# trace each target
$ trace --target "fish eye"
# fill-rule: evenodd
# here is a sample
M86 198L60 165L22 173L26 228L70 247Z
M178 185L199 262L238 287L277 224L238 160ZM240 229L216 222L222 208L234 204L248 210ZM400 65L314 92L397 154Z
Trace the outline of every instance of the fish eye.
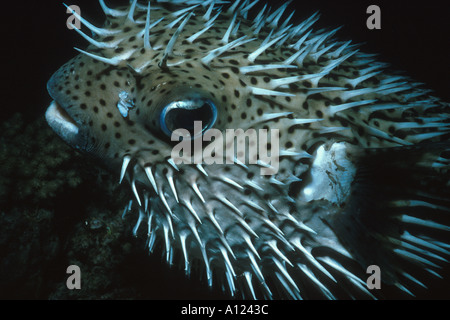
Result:
M217 108L213 102L208 99L198 98L196 99L190 99L175 101L164 107L160 115L160 125L161 129L167 136L171 137L173 132L178 129L183 129L188 131L191 139L195 138L201 135L213 126L217 118ZM194 125L194 123L200 121L202 125L199 127Z

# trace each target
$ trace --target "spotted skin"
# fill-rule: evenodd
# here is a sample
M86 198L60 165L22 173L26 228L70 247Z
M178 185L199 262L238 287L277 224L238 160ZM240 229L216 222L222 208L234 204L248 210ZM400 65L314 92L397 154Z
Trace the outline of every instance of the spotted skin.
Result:
M253 298L289 297L294 298L315 297L336 298L358 295L374 297L361 283L361 271L372 261L365 252L364 241L359 245L349 244L341 229L347 222L339 221L348 211L354 195L348 189L338 201L335 195L323 196L313 182L321 180L335 192L339 186L353 183L344 173L355 172L366 153L387 148L411 150L419 143L435 143L448 140L450 126L449 105L432 96L411 79L391 75L369 55L362 53L353 45L333 39L335 31L309 32L309 27L287 36L296 26L283 30L288 25L274 22L273 11L265 15L266 24L238 15L249 3L238 4L228 12L226 8L212 21L220 5L211 6L212 0L191 8L195 1L185 4L151 3L150 24L164 18L149 31L149 44L144 40L148 6L139 3L134 7L114 9L118 16L108 16L104 26L108 33L97 32L94 44L60 68L50 80L48 86L50 95L78 128L76 136L65 135L52 126L68 143L80 150L98 158L116 174L124 176L136 195L135 204L140 217L136 228L147 218L149 226L149 247L162 246L167 262L172 262L175 250L182 253L181 263L188 274L195 261L200 261L208 284L225 283L229 294ZM198 96L211 101L217 109L218 118L213 127L225 133L227 129L278 129L280 133L280 170L273 176L260 175L261 165L174 165L169 161L175 143L161 131L160 113L172 101L181 101ZM412 263L413 257L393 253L402 245L390 238L402 239L403 231L383 233L369 228L374 237L386 243L374 254L398 263L383 263L383 280L405 289L399 270L401 263ZM327 178L312 171L320 152L324 152L337 166L327 169ZM122 116L117 107L122 92L127 92L127 102L131 107L127 117ZM435 166L439 155L448 147L440 147L428 161L427 167ZM448 160L443 156L440 163L444 168L439 173L448 174ZM402 215L394 214L383 223L397 223ZM216 55L211 55L234 41L236 45ZM275 66L254 71L251 66ZM272 40L273 44L263 51L257 51ZM431 196L423 202L435 207ZM176 45L167 52L173 39ZM317 16L313 16L307 22L314 22ZM345 156L337 156L343 148ZM216 140L208 146L221 144Z

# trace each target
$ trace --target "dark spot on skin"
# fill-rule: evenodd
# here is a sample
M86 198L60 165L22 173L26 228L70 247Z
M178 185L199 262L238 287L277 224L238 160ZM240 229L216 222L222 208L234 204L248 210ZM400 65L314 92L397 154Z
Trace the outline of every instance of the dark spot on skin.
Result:
M349 126L349 121L345 120L347 119L340 118L338 119L342 126L345 127Z
M302 83L304 87L309 88L313 87L312 86L312 84L308 81L303 81Z
M109 42L114 40L114 36L109 36L104 39L103 38L103 42Z
M292 126L288 128L288 132L289 134L293 134L295 130L296 126L295 128L295 125Z
M400 132L395 135L401 139L405 139L407 135L407 133L405 132Z
M358 130L358 134L361 136L365 135L364 134L364 128L363 127L359 127Z
M333 99L333 103L336 105L338 105L342 104L342 99L338 97L337 97Z

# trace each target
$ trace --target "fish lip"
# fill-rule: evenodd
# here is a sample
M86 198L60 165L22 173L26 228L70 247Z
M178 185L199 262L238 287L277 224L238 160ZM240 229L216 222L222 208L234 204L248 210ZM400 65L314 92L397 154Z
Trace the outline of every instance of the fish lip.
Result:
M45 115L46 119L50 126L64 127L66 131L71 134L79 134L79 125L69 114L66 109L61 106L56 100L53 100L47 110Z
M58 115L60 120L65 120L72 124L80 129L84 127L82 121L78 117L73 114L73 110L71 110L70 105L71 102L69 98L56 90L57 85L62 80L58 76L58 72L53 74L47 83L47 91L50 96L53 100L50 105L50 107L54 107L53 111L57 111L57 114L54 114L55 116ZM49 110L47 108L47 113Z
M85 150L87 142L86 134L81 130L82 126L72 117L62 105L55 100L53 100L50 104L46 111L45 116L47 122L52 129L67 143L76 149Z
M57 71L47 83L47 90L53 101L50 104L45 113L45 117L49 125L64 141L74 148L82 151L86 151L89 149L88 138L88 133L83 118L79 114L75 114L73 108L70 107L71 102L69 97L64 95L56 89L62 80L59 73Z

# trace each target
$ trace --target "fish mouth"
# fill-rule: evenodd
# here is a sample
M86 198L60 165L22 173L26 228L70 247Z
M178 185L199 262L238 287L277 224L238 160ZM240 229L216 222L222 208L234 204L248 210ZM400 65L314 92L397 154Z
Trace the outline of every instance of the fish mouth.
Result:
M75 148L82 149L85 140L81 132L79 125L69 114L56 100L52 101L45 114L45 117L49 125L63 140Z
M62 131L66 132L68 134L78 134L79 130L78 126L74 119L70 117L70 116L65 109L61 107L59 103L53 100L46 112L45 116L47 121L52 128L56 131L55 127Z

